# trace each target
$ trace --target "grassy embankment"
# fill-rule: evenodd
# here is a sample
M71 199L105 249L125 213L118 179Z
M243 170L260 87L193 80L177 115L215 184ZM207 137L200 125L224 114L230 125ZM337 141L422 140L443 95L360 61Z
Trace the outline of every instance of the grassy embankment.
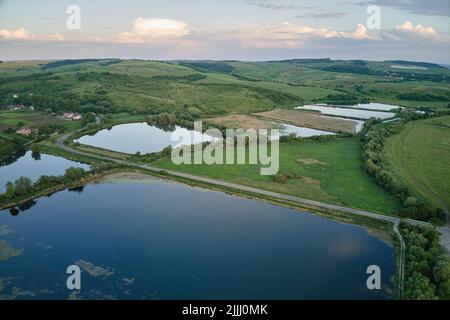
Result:
M392 171L396 173L403 183L409 187L415 195L426 200L435 207L450 207L450 116L446 116L419 121L409 122L402 131L398 134L388 138L385 144L385 157Z

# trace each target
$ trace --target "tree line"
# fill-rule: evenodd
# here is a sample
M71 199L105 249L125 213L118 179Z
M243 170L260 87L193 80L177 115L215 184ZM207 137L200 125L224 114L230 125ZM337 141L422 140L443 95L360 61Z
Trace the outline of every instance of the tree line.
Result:
M105 171L120 167L120 165L111 163L104 163L94 166L93 166L91 170L87 171L82 168L71 167L65 170L65 174L58 176L54 176L44 175L34 182L28 177L20 177L13 182L9 181L5 184L6 192L0 195L0 203L6 203L12 200L30 195L43 190L61 186L68 187L68 186L85 182L89 176L93 176L102 172Z
M385 162L384 155L384 143L387 138L400 132L406 122L431 117L427 114L421 115L414 113L408 113L404 114L400 114L401 120L387 124L382 124L380 120L371 118L367 121L362 132L364 144L363 150L365 170L374 178L377 183L400 201L403 205L402 216L418 220L430 222L438 224L445 222L446 216L444 210L440 208L434 209L426 202L413 196L410 189L400 181L397 175L391 171ZM435 116L446 114L445 110L434 114Z

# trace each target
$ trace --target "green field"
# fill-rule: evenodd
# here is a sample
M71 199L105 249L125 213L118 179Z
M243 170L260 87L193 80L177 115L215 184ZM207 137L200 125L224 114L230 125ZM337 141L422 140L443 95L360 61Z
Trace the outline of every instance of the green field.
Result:
M374 183L370 177L365 173L361 156L361 143L355 138L323 142L310 141L306 142L280 143L280 168L279 173L294 176L285 183L274 182L272 176L260 176L260 165L174 165L169 158L158 160L154 164L162 168L181 171L193 174L255 187L272 191L289 194L305 198L391 214L396 214L400 208L400 204Z
M28 111L0 111L0 131L10 128L15 128L19 126L19 124L26 127L32 127L37 128L43 125L60 124L66 122L53 116L50 116L42 112Z
M385 148L385 156L388 163L392 169L407 186L419 197L429 201L433 206L440 207L450 206L450 116L441 117L408 123L401 133L391 137L386 141Z
M147 113L172 112L186 116L201 117L234 113L246 114L280 108L292 108L303 103L324 102L341 102L376 101L410 107L446 108L450 103L450 70L437 65L419 64L418 69L393 69L398 62L345 61L321 60L295 60L271 62L202 62L126 60L111 60L84 60L51 62L45 61L5 62L0 65L0 104L11 103L13 94L19 94L19 100L26 104L32 104L40 111L50 107L54 111L83 111L95 109L99 113L117 112L121 111ZM415 66L403 63L408 68Z

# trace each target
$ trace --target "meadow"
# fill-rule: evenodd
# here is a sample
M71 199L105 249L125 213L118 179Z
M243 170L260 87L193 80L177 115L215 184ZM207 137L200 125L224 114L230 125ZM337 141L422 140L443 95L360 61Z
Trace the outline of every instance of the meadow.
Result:
M285 181L281 182L274 181L276 177L260 175L260 165L190 165L186 164L178 165L173 164L169 156L156 160L153 164L164 169L176 170L192 174L245 185L315 200L396 215L402 206L380 187L376 185L365 172L363 166L361 144L358 138L339 138L331 141L305 141L280 144L280 169L278 175L288 177Z
M447 116L418 121L408 123L402 131L398 134L388 138L385 144L385 157L392 170L412 191L416 195L420 198L426 199L430 204L436 207L450 207L450 116Z

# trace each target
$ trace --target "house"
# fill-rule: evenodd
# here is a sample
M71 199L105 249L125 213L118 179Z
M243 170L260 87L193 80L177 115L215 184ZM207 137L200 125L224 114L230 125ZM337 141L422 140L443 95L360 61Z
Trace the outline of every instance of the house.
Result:
M82 118L81 114L77 113L64 113L61 118L65 120L78 121L82 119Z
M8 110L16 111L18 110L22 110L26 107L25 106L21 104L19 105L10 105L8 108Z
M33 130L29 128L22 128L18 130L17 129L16 133L24 136L28 136L32 134L33 132Z

